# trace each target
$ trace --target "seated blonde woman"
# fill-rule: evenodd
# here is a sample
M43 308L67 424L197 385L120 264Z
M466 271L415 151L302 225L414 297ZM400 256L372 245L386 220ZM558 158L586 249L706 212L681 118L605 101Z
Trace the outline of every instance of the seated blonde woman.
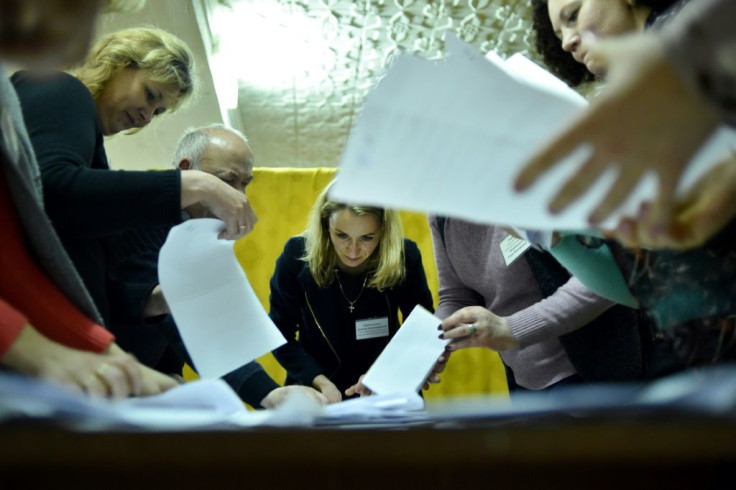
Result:
M433 311L432 299L418 248L414 242L403 237L398 214L392 210L336 202L327 197L331 184L319 196L310 213L307 228L303 234L290 238L277 262L270 286L270 316L287 339L287 344L274 351L274 355L287 371L286 383L312 386L325 395L330 402L341 401L343 394L349 396L366 392L359 381L399 328L399 310L405 319L417 304Z

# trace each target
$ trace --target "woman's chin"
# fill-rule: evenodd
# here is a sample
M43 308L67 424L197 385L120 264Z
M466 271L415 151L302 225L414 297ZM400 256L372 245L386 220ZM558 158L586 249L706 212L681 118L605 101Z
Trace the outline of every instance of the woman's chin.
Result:
M365 264L365 260L361 261L347 261L341 258L340 263L342 267L340 268L345 272L359 273L364 270Z
M607 71L607 67L602 63L592 60L594 61L590 61L586 64L586 68L597 78L601 79L605 79Z

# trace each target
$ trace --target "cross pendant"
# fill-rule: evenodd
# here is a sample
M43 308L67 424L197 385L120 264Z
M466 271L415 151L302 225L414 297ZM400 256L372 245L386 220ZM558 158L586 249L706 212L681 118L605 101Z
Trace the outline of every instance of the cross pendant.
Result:
M351 303L349 306L350 313L353 313L354 309L354 307Z

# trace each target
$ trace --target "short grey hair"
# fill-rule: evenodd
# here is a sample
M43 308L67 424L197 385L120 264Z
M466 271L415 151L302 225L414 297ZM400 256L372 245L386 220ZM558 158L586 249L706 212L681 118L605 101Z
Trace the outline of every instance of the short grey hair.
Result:
M197 170L201 169L200 161L207 147L211 142L214 132L221 130L229 132L241 138L245 143L249 142L243 133L237 130L218 123L194 128L188 128L184 133L178 142L173 161L173 166L176 168L181 160L188 159L191 163L190 169Z

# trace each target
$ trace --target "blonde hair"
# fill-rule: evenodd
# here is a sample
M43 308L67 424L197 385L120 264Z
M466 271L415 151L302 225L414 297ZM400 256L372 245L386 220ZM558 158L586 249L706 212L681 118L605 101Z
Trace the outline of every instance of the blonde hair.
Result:
M103 13L132 13L140 11L145 5L147 0L102 0L100 3L100 11Z
M321 287L329 286L334 280L337 274L339 259L330 238L329 227L329 220L334 213L346 209L357 216L375 216L380 226L381 233L378 245L369 259L369 270L373 271L366 285L382 291L403 282L406 274L404 255L404 243L401 222L397 212L393 210L348 204L335 201L328 197L328 193L334 183L334 179L321 193L312 208L308 217L307 228L303 234L305 238L305 253L301 260L306 262L315 281Z
M194 63L193 55L187 45L177 37L161 29L149 27L140 27L116 31L101 38L94 46L82 65L73 72L90 91L96 101L111 78L125 68L139 68L149 72L153 81L167 87L174 99L168 110L172 111L179 107L186 100L192 96L195 90Z

